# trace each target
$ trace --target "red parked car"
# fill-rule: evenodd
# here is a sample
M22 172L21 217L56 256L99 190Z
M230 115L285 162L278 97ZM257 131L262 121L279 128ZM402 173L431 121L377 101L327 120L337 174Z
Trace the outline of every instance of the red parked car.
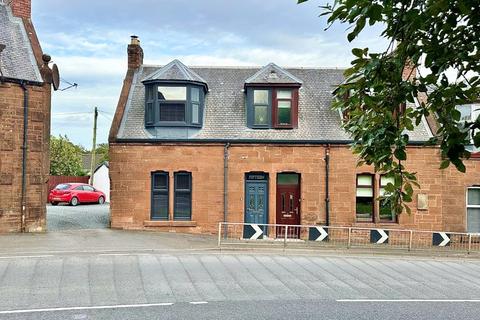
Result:
M61 202L65 202L71 204L69 205L75 206L81 203L96 203L103 204L105 201L105 194L102 192L87 184L79 183L68 183L57 185L49 194L48 200L52 205L56 205Z

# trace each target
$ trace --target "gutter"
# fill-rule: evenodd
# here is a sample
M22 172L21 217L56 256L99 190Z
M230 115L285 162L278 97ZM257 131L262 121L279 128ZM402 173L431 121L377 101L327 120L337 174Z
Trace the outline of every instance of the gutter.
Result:
M329 184L330 154L330 145L327 144L326 148L325 149L325 159L324 157L325 163L325 215L326 219L325 222L326 226L329 226L330 222L329 216L330 212L329 212L330 207L329 190Z
M25 232L26 208L26 181L27 157L28 135L28 114L29 94L25 82L21 82L20 84L24 94L23 119L23 134L22 157L22 179L21 202L21 232Z
M0 82L2 83L6 82L11 83L15 83L20 85L21 86L26 85L39 86L43 86L44 83L42 82L27 80L25 80L13 78L1 76L0 78Z
M179 139L172 138L168 139L160 139L154 138L148 139L126 138L118 138L112 143L142 143L146 144L153 143L151 144L162 143L205 143L238 144L282 144L303 145L307 144L316 145L348 145L353 143L353 140L273 140L251 139L187 139L183 138ZM421 146L425 145L428 141L410 141L407 145L412 145Z
M230 143L226 143L224 147L224 189L223 193L224 199L224 217L223 222L228 222L228 170L228 165L229 151ZM227 236L227 229L225 226L224 231L224 237L226 240Z

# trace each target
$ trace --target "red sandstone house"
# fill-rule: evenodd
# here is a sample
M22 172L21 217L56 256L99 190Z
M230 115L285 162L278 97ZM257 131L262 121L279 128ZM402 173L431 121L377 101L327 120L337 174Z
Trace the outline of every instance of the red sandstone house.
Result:
M31 20L31 0L11 0L9 1L0 1L0 232L44 231L46 212L45 202L49 169L49 149L52 70L48 66L51 57L43 54Z
M356 167L356 158L349 149L350 138L341 128L341 115L330 108L335 87L343 81L343 70L316 68L282 68L272 63L262 67L187 67L177 59L163 66L143 65L143 52L137 37L133 37L128 49L128 68L110 134L111 220L113 228L215 233L221 221L233 222L378 227L480 232L480 192L479 161L468 161L467 176L452 169L439 170L440 157L438 148L421 146L432 134L426 120L410 132L407 167L417 172L421 188L415 192L411 215L403 214L397 217L375 200L389 181L368 167Z

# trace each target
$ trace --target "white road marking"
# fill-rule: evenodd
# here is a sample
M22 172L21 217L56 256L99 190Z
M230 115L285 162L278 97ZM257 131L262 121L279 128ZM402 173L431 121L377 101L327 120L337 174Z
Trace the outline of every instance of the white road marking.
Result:
M175 303L153 303L149 304L141 304L119 305L92 306L78 307L62 307L54 308L32 309L11 310L1 311L0 310L0 314L17 314L28 313L51 312L64 311L87 310L110 309L133 308L151 307L162 306L170 306Z
M337 302L476 302L474 303L480 302L480 299L338 299Z
M205 304L209 303L206 301L196 301L192 302L188 302L193 305Z
M6 259L23 258L39 258L52 257L55 255L26 255L22 256L1 256L0 259Z

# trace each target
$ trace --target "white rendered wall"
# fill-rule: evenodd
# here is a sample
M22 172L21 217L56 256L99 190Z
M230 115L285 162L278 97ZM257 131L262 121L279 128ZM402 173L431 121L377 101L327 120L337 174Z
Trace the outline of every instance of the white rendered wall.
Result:
M95 172L94 177L94 182L93 187L105 193L106 197L105 201L110 203L110 186L109 173L109 169L104 165L103 165Z

